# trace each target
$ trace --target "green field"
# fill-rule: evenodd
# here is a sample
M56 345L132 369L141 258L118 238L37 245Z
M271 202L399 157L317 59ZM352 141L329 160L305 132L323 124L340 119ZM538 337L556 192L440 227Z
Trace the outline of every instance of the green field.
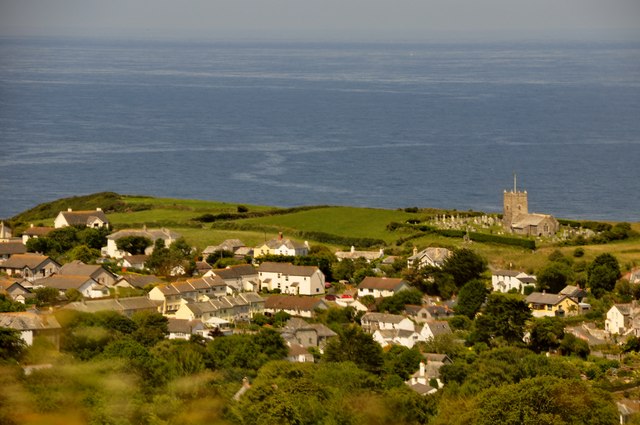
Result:
M414 247L421 249L428 246L458 247L468 246L487 258L492 266L499 268L512 268L526 270L536 270L545 263L550 252L559 248L566 256L571 256L576 247L558 247L538 242L538 248L534 251L512 246L475 242L468 243L459 238L450 238L428 233L399 245L397 241L412 235L412 229L387 230L387 225L392 222L403 223L410 219L423 219L442 210L423 210L418 213L409 213L402 210L394 210L348 207L318 207L291 211L268 206L245 205L250 213L281 212L258 217L221 220L209 224L193 220L205 214L237 213L239 204L211 201L119 195L114 193L101 193L82 197L67 198L40 205L9 220L17 234L31 223L51 225L58 212L72 206L73 210L103 208L115 229L147 226L152 227L168 227L183 235L189 244L201 249L209 245L216 245L226 239L235 238L242 240L247 246L256 246L265 240L275 238L279 232L294 239L296 232L319 232L345 238L370 238L384 241L385 247L397 253L407 253ZM600 253L609 252L615 255L623 268L640 264L640 238L601 245L584 245L585 255L580 260L590 261ZM349 246L323 243L333 249L343 249ZM632 223L633 229L640 233L640 223ZM223 227L242 227L242 231ZM309 243L313 245L319 242L309 238Z

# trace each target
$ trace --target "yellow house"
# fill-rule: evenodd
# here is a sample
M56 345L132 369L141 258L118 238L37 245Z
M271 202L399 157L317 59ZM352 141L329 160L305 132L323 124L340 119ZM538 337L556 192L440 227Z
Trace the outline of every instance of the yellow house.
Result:
M527 304L531 310L534 317L555 316L559 317L572 316L579 314L580 308L577 301L565 295L559 294L551 294L536 292L532 292L526 299Z

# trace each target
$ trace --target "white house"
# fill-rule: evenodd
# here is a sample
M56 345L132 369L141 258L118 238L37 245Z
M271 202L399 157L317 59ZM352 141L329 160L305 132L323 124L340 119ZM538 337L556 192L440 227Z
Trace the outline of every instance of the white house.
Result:
M429 247L419 252L417 250L414 246L413 255L408 258L407 263L408 267L422 268L428 266L441 268L443 265L445 260L452 255L451 251L445 248L437 247Z
M65 264L59 269L58 274L61 275L66 275L87 276L92 278L103 285L109 287L115 285L117 278L114 274L100 265L90 265L86 264L81 261L76 260Z
M309 246L308 242L300 243L294 241L290 239L283 239L282 233L280 233L278 238L270 240L259 246L254 249L254 256L256 258L267 255L301 256L307 255L309 250Z
M108 297L110 293L107 287L99 283L89 276L63 275L55 274L41 279L35 280L33 283L34 287L48 287L58 289L61 294L63 294L70 289L74 289L78 291L86 298L99 298Z
M536 276L525 273L526 272L507 270L497 270L492 273L492 286L494 292L499 292L506 293L513 289L515 289L519 293L523 293L525 287L529 286L534 288L537 282Z
M358 286L358 296L360 297L368 295L372 295L374 298L389 297L400 291L410 289L409 284L403 280L399 278L373 277L365 277L362 282Z
M115 232L107 236L107 246L102 248L102 255L119 259L131 254L118 249L117 244L118 240L125 237L143 237L148 239L151 241L151 245L145 250L145 254L150 255L153 251L154 242L159 239L163 240L166 247L168 247L174 242L182 236L178 233L165 228L157 229L147 229L146 226L141 229L126 229Z
M390 345L400 345L411 348L418 342L423 340L418 332L412 330L398 329L378 329L373 332L372 338L384 348Z
M213 269L205 273L204 276L217 276L223 279L227 285L237 292L247 291L251 292L260 290L260 283L258 270L252 265L247 264L245 265L241 265L231 266L224 269Z
M32 223L29 228L25 230L22 234L22 243L25 244L27 243L29 239L42 237L46 236L56 228L52 227L45 227L41 226L35 227Z
M267 289L271 291L278 289L282 293L296 295L316 295L324 293L325 283L325 277L321 270L315 266L296 266L289 263L265 262L259 265L258 272L261 289Z
M411 331L415 331L415 324L409 319L400 315L381 313L365 313L361 319L362 329L369 333L373 333L377 330L394 330L399 329Z
M354 260L361 258L364 258L367 262L371 262L380 259L384 257L384 250L382 249L375 251L364 251L356 250L352 245L349 251L336 251L335 255L339 262L345 259Z
M73 211L70 207L67 211L63 211L58 214L54 221L54 228L60 228L70 226L84 226L94 228L107 227L109 226L109 222L105 214L100 207L95 210L87 211Z
M622 304L615 304L607 311L605 322L605 329L609 334L630 335L640 336L640 307L635 299L632 303Z
M58 263L47 256L30 253L14 254L7 260L0 264L0 271L4 271L10 276L19 276L28 281L32 282L37 279L46 277L58 272L61 266Z
M427 341L439 335L446 334L450 334L451 330L447 321L438 321L430 320L425 322L419 332L422 340Z
M42 337L53 343L56 348L59 348L61 326L52 314L40 314L32 312L11 312L9 313L0 313L0 327L15 329L20 332L20 336L27 345L31 346L36 337Z

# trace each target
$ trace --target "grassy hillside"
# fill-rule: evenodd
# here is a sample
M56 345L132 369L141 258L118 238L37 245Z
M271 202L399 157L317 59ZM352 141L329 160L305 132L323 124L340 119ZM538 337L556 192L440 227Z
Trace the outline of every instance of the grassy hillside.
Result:
M468 243L459 238L451 238L429 233L409 240L399 245L398 241L414 234L411 229L387 230L387 225L392 222L403 223L410 219L425 219L428 215L441 214L444 210L421 210L418 214L397 210L345 207L307 207L296 209L289 209L267 206L243 205L248 212L238 215L238 204L208 201L121 195L110 191L91 195L67 198L39 205L12 218L10 224L17 235L31 223L46 225L51 225L58 212L71 208L75 210L103 208L115 229L146 226L151 227L168 227L182 234L189 243L201 249L230 238L239 238L247 245L254 246L277 235L280 230L287 236L298 240L307 239L312 244L322 243L334 249L346 248L348 239L359 239L382 240L384 246L398 253L409 252L414 246L420 249L429 246L459 247L469 246L488 259L494 267L510 267L534 271L545 263L550 252L559 248L566 256L571 256L576 247L556 247L539 243L536 251L511 246L474 242ZM621 266L640 265L640 240L636 239L600 245L584 245L585 255L581 260L589 261L602 252L611 252L619 259ZM315 241L310 232L318 232L324 235L335 235L337 242ZM214 222L205 222L196 220L206 214L215 216ZM640 223L633 223L633 229L640 232ZM227 214L223 220L219 214Z

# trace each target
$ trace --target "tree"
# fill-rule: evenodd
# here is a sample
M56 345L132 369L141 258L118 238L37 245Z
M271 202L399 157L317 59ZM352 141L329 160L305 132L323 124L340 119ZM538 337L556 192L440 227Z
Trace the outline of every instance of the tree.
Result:
M568 333L564 337L560 343L558 351L563 355L567 356L570 355L575 355L581 358L586 359L590 352L590 349L587 342L583 340L578 338L572 334Z
M567 284L572 274L571 268L562 262L552 262L537 272L537 287L538 291L548 291L552 293L559 293Z
M47 287L42 287L34 290L33 292L35 295L36 301L36 305L40 307L46 305L50 305L54 303L58 300L59 295L59 291L55 288Z
M152 245L153 243L150 239L142 236L135 236L133 235L120 238L116 241L116 245L119 250L130 253L132 255L140 255L145 253L146 248Z
M81 292L74 288L69 289L65 291L65 296L67 300L71 302L76 301L80 301L84 298Z
M100 250L92 248L86 245L78 245L68 251L67 256L70 260L77 260L81 261L86 264L88 264L96 260L100 255Z
M461 248L453 251L452 255L445 260L441 270L453 276L456 285L459 289L466 283L473 279L479 279L487 267L487 263L485 259L470 249L466 248Z
M565 335L563 323L558 319L554 317L545 317L536 320L531 328L530 343L529 343L532 349L537 352L549 351L550 350L557 349Z
M531 317L531 312L527 305L518 295L495 293L491 293L488 297L485 305L482 310L482 314L477 317L475 331L471 336L473 340L490 343L497 338L502 338L510 343L521 342L524 334L524 327L526 323Z
M597 425L613 424L618 422L618 414L616 406L610 394L602 390L594 388L585 382L577 380L568 380L547 376L543 376L530 379L525 379L518 383L485 390L478 397L477 421L471 422L478 425L491 424L521 424L525 425L544 424L574 424Z
M415 289L412 289L399 292L390 297L384 297L378 306L378 311L391 313L392 314L398 314L404 311L405 305L409 304L414 305L421 305L422 301L422 293Z
M478 279L474 279L466 283L460 290L458 297L458 302L454 309L456 314L463 315L471 319L473 319L483 304L489 291L484 282Z
M325 353L323 360L327 362L339 362L350 361L356 364L359 368L375 374L381 374L384 362L382 349L372 336L366 333L358 325L349 325L343 329L339 335L328 342L325 348Z
M5 294L0 293L0 312L12 312L25 311L26 308L25 305L19 302L15 302Z
M143 345L149 347L154 345L158 342L163 340L168 333L168 319L159 313L143 311L141 312L137 312L132 315L132 319L138 329L131 335L135 338L134 339Z
M26 347L26 343L20 336L20 332L14 329L2 327L0 327L0 360L7 360L11 359L18 360Z
M588 266L587 273L587 284L591 289L592 294L597 298L599 298L607 292L612 291L618 278L620 277L620 268L617 259L612 255L608 253L604 253L597 256L592 263Z

